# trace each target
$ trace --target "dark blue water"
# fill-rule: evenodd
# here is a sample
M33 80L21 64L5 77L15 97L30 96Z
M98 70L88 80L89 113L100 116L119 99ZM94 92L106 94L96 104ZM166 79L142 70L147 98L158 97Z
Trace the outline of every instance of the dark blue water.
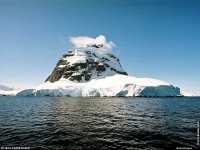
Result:
M183 147L195 149L200 148L197 144L197 121L200 121L200 98L72 98L34 97L0 97L0 147L3 148L8 147L29 147L32 149L112 149L169 149L175 149L178 147Z

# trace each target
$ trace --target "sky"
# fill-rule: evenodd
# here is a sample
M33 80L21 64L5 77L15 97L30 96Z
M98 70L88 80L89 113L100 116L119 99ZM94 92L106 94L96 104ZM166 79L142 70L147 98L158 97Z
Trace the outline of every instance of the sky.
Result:
M131 76L156 78L170 83L181 88L184 91L192 92L200 91L200 3L199 0L0 0L0 83L14 87L25 88L36 86L44 81L51 73L60 57L74 46L69 42L70 37L87 36L95 38L100 35L104 35L108 41L112 41L116 45L113 50L120 59L122 66Z

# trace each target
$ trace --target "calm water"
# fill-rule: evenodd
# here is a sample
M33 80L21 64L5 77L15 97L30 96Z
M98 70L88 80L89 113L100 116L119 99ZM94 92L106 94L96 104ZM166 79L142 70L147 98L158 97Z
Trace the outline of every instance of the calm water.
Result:
M32 149L112 149L168 149L166 148L176 149L176 147L186 147L194 149L200 148L197 144L197 121L200 121L200 98L116 98L67 98L39 97L0 97L0 147L29 147Z

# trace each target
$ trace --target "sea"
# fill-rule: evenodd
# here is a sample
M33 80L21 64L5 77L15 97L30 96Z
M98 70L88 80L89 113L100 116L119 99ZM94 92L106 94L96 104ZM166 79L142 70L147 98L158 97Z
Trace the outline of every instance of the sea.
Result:
M168 150L179 149L200 149L199 142L200 101L200 97L185 97L163 98L127 98L105 97L101 98L97 97L83 98L61 97L13 97L0 97L0 149L20 149L69 150L141 150L160 150L164 149Z

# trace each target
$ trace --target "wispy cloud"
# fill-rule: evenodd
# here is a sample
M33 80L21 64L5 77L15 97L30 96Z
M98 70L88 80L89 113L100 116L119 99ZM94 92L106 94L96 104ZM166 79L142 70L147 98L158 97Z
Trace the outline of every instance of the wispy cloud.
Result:
M88 44L95 44L100 45L98 44L103 44L103 47L110 49L111 49L116 45L111 41L107 41L105 36L104 35L100 35L98 36L95 38L94 38L87 36L86 36L70 37L70 42L76 47L87 47Z

